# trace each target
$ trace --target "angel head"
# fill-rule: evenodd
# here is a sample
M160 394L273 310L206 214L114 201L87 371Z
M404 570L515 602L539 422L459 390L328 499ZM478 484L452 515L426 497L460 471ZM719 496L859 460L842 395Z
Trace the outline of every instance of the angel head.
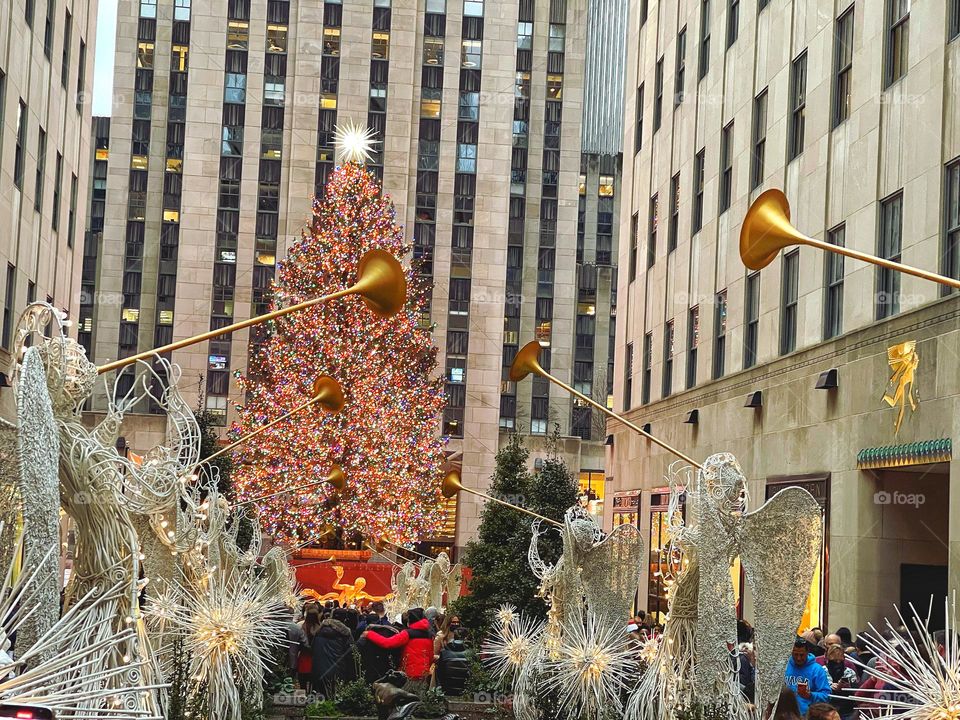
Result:
M704 502L723 518L742 515L746 508L746 482L742 470L734 456L728 453L720 453L708 457L703 466L701 477Z
M45 368L48 388L55 413L58 416L74 413L93 393L97 377L97 367L86 358L86 349L70 337L63 337L52 339L45 339L40 349Z

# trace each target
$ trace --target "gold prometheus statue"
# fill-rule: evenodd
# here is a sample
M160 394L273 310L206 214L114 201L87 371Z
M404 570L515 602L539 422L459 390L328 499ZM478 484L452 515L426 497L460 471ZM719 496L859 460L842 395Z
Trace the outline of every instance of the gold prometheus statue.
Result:
M895 433L898 434L905 412L906 404L909 399L912 413L917 409L918 401L918 396L915 384L915 374L919 364L919 356L916 350L916 341L908 341L888 348L888 362L893 372L883 399L889 406L894 407L899 403L900 409L895 424Z
M334 565L333 568L336 574L336 579L332 586L334 592L327 593L319 596L318 600L338 600L341 608L362 601L381 601L391 598L392 594L381 596L371 595L365 591L366 579L360 575L355 579L353 584L342 583L344 568L339 565Z

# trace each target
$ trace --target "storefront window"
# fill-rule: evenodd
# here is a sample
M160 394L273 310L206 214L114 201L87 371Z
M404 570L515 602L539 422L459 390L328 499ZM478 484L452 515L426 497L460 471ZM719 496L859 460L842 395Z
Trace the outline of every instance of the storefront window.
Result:
M668 608L670 590L682 569L683 559L679 550L671 545L670 530L670 491L664 490L651 495L648 582L648 593L646 611L655 623L662 625L666 619ZM686 506L681 503L678 520L682 519Z
M827 578L824 570L828 549L827 531L829 527L829 475L768 479L765 491L767 501L785 487L797 486L807 490L818 502L824 510L822 550L815 569L808 598L798 632L802 633L813 627L826 627L826 612Z
M585 496L587 501L587 509L590 514L599 519L603 517L604 499L605 475L603 471L582 470L579 474L579 485L581 497Z

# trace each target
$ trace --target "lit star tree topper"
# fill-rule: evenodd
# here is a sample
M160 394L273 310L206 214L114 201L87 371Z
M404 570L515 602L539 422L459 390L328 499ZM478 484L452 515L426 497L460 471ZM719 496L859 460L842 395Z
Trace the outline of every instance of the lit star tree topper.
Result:
M359 297L352 296L285 316L272 322L261 350L250 358L249 376L239 378L248 396L232 433L238 436L256 429L306 401L316 376L329 375L340 383L347 403L337 415L310 408L268 430L239 449L232 480L241 501L317 482L339 463L348 479L342 493L322 482L307 490L293 490L257 502L266 531L282 541L311 542L338 528L407 544L437 531L442 520L440 486L443 458L438 418L444 404L442 381L435 373L437 351L430 331L418 323L430 290L408 269L408 305L404 310L389 319L374 316ZM314 200L312 221L279 264L274 289L274 306L287 306L348 287L355 281L359 259L370 249L383 249L402 260L412 248L395 222L395 209L372 176L356 161L347 161L328 178L324 195ZM370 147L368 133L349 127L343 130L345 156L360 158Z

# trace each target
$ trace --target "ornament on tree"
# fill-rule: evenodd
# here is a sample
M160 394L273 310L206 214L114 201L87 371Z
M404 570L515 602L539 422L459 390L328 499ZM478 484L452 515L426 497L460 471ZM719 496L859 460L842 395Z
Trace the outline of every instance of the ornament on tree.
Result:
M234 482L239 501L278 493L257 503L266 532L278 539L299 544L318 540L333 527L356 528L361 534L387 537L405 544L439 529L443 444L437 432L437 418L443 406L442 380L434 375L437 351L429 330L418 325L429 298L429 290L408 270L408 303L404 310L390 318L372 316L360 298L348 297L335 304L317 306L273 320L262 352L251 362L250 377L239 378L248 396L233 435L245 435L301 403L319 373L338 380L347 402L337 416L309 410L260 434L256 443L238 449ZM411 249L395 219L395 209L374 178L359 164L373 145L368 131L350 126L337 129L338 149L346 161L328 180L324 196L315 198L312 221L279 264L273 303L289 305L350 286L362 256L371 249L381 249L401 260ZM351 480L336 504L332 487L314 484L309 491L282 493L277 491L312 483L326 476L336 463Z

